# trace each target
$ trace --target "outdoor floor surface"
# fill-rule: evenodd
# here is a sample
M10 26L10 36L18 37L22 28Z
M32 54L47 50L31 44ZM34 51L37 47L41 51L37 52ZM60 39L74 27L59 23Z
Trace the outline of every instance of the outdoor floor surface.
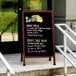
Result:
M17 54L4 54L4 56L9 63L11 65L15 72L24 72L29 71L38 70L49 69L60 68L64 66L64 64L63 59L64 59L62 55L63 54L57 53L55 53L56 61L56 65L53 65L53 57L51 61L49 61L49 58L27 58L25 59L26 63L26 66L23 66L23 62L21 62L21 54L19 53ZM6 72L6 68L4 64L3 64L1 60L0 61L0 73L5 73ZM68 53L67 53L70 59L72 59L75 64L76 64L76 60ZM67 60L67 65L68 67L72 66ZM76 54L75 51L74 53Z

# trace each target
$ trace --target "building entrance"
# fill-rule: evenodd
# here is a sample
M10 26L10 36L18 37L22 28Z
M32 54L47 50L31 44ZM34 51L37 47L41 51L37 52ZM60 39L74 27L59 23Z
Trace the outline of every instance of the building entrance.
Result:
M50 3L49 0L0 0L0 51L3 53L7 53L5 54L10 53L19 53L22 49L22 12L23 10L27 11L36 10L41 10L39 11L43 10L47 11L45 10L52 10L52 0Z

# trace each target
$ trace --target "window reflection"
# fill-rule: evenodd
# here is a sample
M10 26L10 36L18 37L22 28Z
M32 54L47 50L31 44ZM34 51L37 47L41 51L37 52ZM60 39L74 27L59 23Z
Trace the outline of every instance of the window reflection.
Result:
M0 41L3 42L16 41L18 41L18 17L17 10L18 12L17 7L17 2L19 1L15 0L0 0Z
M23 0L23 6L24 10L42 10L42 0Z

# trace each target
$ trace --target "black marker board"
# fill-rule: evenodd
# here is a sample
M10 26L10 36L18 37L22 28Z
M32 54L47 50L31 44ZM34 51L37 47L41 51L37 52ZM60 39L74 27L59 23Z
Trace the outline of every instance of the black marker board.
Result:
M23 27L22 26L23 34L23 51L26 57L27 56L53 56L53 46L54 48L53 43L53 36L52 38L53 34L52 32L53 28L53 21L52 17L53 19L53 15L52 11L23 11L22 14L22 19L23 23L22 21Z

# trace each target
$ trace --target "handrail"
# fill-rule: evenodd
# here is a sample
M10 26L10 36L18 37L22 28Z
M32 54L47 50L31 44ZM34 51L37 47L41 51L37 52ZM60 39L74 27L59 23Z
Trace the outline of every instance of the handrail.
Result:
M72 60L68 57L66 53L67 53L68 50L72 56L76 59L76 56L75 55L67 45L67 41L66 38L68 38L72 41L75 46L76 44L76 40L75 40L68 34L67 34L66 30L62 29L61 25L62 26L65 26L67 29L68 30L75 36L76 36L76 33L71 29L70 28L67 24L63 23L65 24L55 24L56 27L63 33L64 37L64 45L59 45L55 47L63 54L64 58L64 76L67 76L67 65L66 58L76 69L76 64L74 64ZM61 48L64 48L64 53L63 50Z
M59 45L55 47L61 52L59 53L61 53L65 56L68 61L76 68L76 64L73 63L70 59L63 51L64 50L60 49L65 47L63 45Z
M55 26L65 26L75 37L76 35L76 34L72 29L71 30L69 26L66 26L68 25L64 23L62 24L55 24Z
M64 25L65 27L69 28L68 30L74 34L72 35L75 35L76 36L75 32L70 29L68 26L69 25L63 24L55 24L56 27L65 35L66 35L67 39L68 37L76 46L76 42L73 38L72 40L72 37L65 32L65 31L60 27Z
M68 46L67 45L67 50L76 60L76 56Z
M12 68L4 57L0 51L0 58L2 62L3 62L7 69L7 72L10 72L11 74L15 74L14 70ZM7 76L9 76L8 73Z

